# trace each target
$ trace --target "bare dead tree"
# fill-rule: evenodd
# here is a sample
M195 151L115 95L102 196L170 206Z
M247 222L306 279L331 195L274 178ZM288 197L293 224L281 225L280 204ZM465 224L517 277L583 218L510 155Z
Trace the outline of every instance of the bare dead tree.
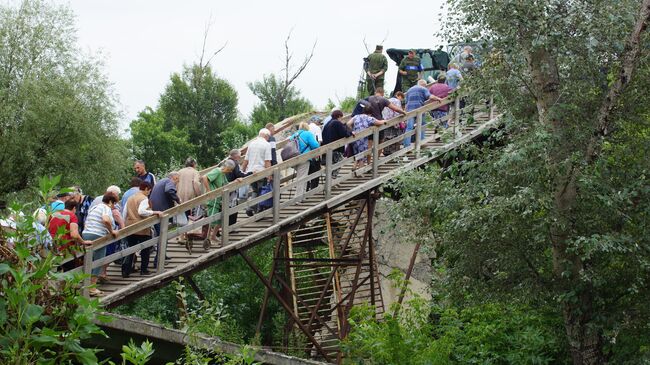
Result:
M219 48L215 51L210 54L209 56L206 56L207 51L206 51L209 33L210 33L210 29L214 22L213 20L211 15L206 25L204 30L202 46L201 55L199 59L199 67L202 69L208 66L215 56L225 49L228 43L227 41ZM204 59L207 57L207 59L204 64Z
M284 105L291 85L305 70L312 59L317 44L317 40L314 41L310 52L306 55L301 63L297 67L292 64L293 54L290 50L289 43L293 29L291 29L284 42L285 52L284 66L282 70L284 73L284 79L281 84L281 90L277 97L277 101L279 105Z
M285 63L283 71L285 72L285 76L283 86L285 92L289 87L300 75L306 68L313 57L315 49L317 44L317 39L313 44L310 52L303 60L294 71L292 71L293 65L291 65L291 61L294 55L290 52L289 43L293 29L291 29L285 41L284 45L285 47Z

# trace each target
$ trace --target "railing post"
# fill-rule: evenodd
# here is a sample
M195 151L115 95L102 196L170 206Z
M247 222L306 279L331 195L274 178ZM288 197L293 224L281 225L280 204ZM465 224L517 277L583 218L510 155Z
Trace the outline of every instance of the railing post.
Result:
M494 117L495 110L494 105L494 99L493 95L491 95L489 101L489 119L490 121L495 118Z
M157 273L162 273L164 270L164 265L166 256L166 252L168 232L169 220L169 216L165 215L161 217L160 228L160 232L158 237L159 243L158 247L159 249L157 257Z
M280 174L280 170L277 168L273 170L272 180L273 179L272 185L273 211L273 223L276 224L279 222L280 214L280 199L281 195L280 186L281 179Z
M454 122L453 131L454 137L456 137L457 127L459 125L460 121L460 96L457 96L454 102Z
M228 244L229 234L229 217L230 211L229 203L230 189L225 188L222 193L221 210L221 225L222 247L224 247Z
M91 276L93 260L93 254L94 250L91 245L91 247L87 247L84 256L83 271L86 276L84 280L82 292L83 296L89 297L89 287L91 284Z
M423 113L418 113L416 117L416 122L415 120L416 125L415 148L415 153L416 157L419 157L420 153L421 138L422 124Z
M379 128L374 128L373 133L373 138L372 161L372 174L373 178L377 178L378 174L379 147L380 142L379 139Z
M329 149L326 153L325 160L326 158L325 171L325 196L326 200L331 198L332 177L333 167L332 169L333 159L333 150Z

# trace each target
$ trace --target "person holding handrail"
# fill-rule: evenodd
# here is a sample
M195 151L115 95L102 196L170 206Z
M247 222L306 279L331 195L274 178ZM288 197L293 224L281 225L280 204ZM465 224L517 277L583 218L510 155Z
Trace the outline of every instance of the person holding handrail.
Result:
M323 142L323 146L341 139L350 137L354 134L339 120L343 117L343 113L339 110L335 108L330 115L331 119L324 127L322 132ZM332 151L332 164L336 164L343 160L344 156L344 146L342 146ZM339 168L332 171L332 177L336 178L338 175Z
M126 227L140 222L150 216L155 215L162 216L162 211L155 211L150 208L149 197L152 190L152 185L148 182L142 181L139 186L139 191L133 195L128 199L123 211L125 220ZM131 235L126 238L129 248L151 239L151 227L147 227ZM141 262L140 275L149 275L148 267L150 255L152 247L147 247L140 251ZM128 278L133 270L133 264L134 254L130 254L124 259L121 269L122 278Z
M118 201L118 196L113 192L108 192L103 195L101 203L98 204L91 208L88 214L84 231L82 234L83 239L89 241L94 241L108 234L110 234L115 237L118 231L114 227L115 223L112 210L114 206ZM98 260L106 256L106 246L95 250L92 257L93 261ZM91 282L93 285L97 283L103 267L92 268ZM92 296L100 296L104 293L96 288L92 288L88 293Z
M310 130L308 123L304 122L300 122L298 131L291 135L290 138L298 141L298 146L300 154L304 154L320 147L320 145L315 136ZM299 181L296 186L296 197L300 196L299 202L302 201L302 196L306 193L307 185L307 180L300 181L300 180L305 178L308 174L310 164L310 160L293 167L296 171L296 180Z
M221 187L229 183L227 176L228 174L232 173L236 166L234 160L228 159L221 168L215 168L203 176L204 181L209 185L209 190L212 191ZM221 222L220 214L222 205L222 199L220 194L218 197L212 200L207 203L208 215L210 217L218 214L220 218L211 223L211 227L209 236L203 248L209 248L213 242L218 242L216 238L220 230ZM217 248L221 245L217 243Z
M385 121L376 119L372 116L373 110L370 105L366 105L363 110L363 114L358 114L348 121L348 126L352 128L353 133L357 134L370 127L383 125ZM365 137L353 142L353 155L355 155L355 170L364 166L366 161L371 162L371 159L367 159L365 154L358 155L371 148L373 141L367 137ZM358 173L355 171L355 177Z

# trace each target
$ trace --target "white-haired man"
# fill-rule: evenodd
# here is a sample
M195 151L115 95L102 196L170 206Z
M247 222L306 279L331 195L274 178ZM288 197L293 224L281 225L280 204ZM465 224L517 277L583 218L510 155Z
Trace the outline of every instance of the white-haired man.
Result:
M259 132L257 137L249 144L246 155L241 167L245 173L255 173L263 170L266 168L271 167L272 155L272 146L268 141L271 134L269 130L263 127ZM251 195L252 198L258 196L262 186L266 183L266 179L264 178L251 184L251 188L253 192ZM247 209L247 215L252 216L257 209L257 207Z
M405 94L406 100L406 112L412 111L421 107L429 100L442 101L442 99L434 95L432 95L426 87L426 81L422 79L419 79L416 85L412 86ZM414 116L407 121L407 127L406 131L407 133L415 128L414 124L416 119ZM415 136L407 136L403 143L404 147L409 147ZM425 129L424 126L421 130L421 139L425 139ZM422 118L422 126L426 125L425 118Z

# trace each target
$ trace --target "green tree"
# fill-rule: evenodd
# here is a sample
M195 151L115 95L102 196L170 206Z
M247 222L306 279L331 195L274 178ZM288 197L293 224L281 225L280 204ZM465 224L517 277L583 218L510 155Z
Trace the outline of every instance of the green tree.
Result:
M4 182L0 188L0 194L27 189L39 176L61 174L65 185L77 184L92 192L102 192L108 185L122 181L126 177L128 152L127 143L118 136L118 113L115 106L116 102L109 83L102 71L102 64L93 57L85 54L77 47L73 13L66 7L53 5L37 0L26 0L16 7L0 5L0 178Z
M515 298L540 305L556 302L562 317L573 364L601 364L616 357L617 363L641 361L647 343L637 338L648 338L648 313L643 307L650 295L647 281L650 243L647 236L650 192L647 181L648 115L649 46L646 30L650 13L650 2L624 1L452 1L447 31L455 40L480 39L492 48L481 71L469 78L465 88L470 93L496 92L497 103L506 116L509 145L486 151L469 148L462 162L454 163L442 173L435 171L417 172L398 185L403 196L400 214L418 223L413 228L421 234L434 232L449 285L455 287L458 302ZM637 351L629 358L622 357L618 339Z
M159 109L164 119L164 130L170 132L174 130L185 130L188 136L188 142L192 145L199 163L207 166L215 164L224 156L223 134L237 123L237 94L233 87L225 80L218 78L209 65L186 66L181 74L177 73L172 74L169 83L160 98ZM187 157L187 153L182 158Z
M154 110L148 107L139 114L137 119L131 122L130 128L131 130L133 154L146 161L148 169L155 172L164 172L181 162L188 156L194 156L196 152L195 147L189 141L189 136L186 130L173 127L169 130L166 130L164 124L164 116L161 110Z
M299 91L292 86L284 84L286 83L274 74L264 76L262 81L256 81L247 85L250 89L260 100L260 104L255 105L251 113L250 118L252 125L256 127L262 127L269 122L276 123L288 117L313 110L313 105L307 100L301 97Z

